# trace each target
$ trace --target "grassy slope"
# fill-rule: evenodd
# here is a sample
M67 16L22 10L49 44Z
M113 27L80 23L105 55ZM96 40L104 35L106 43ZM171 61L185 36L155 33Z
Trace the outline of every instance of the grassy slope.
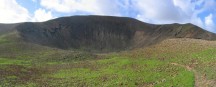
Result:
M216 71L216 58L216 42L212 41L197 40L191 39L174 39L166 40L158 44L142 50L142 48L120 53L102 54L94 55L89 53L77 52L62 50L23 42L17 38L17 33L15 32L0 36L0 87L12 87L10 86L27 87L48 86L52 87L83 86L93 86L91 87L99 86L97 87L106 86L110 87L117 86L126 86L130 87L137 86L152 86L159 87L163 86L165 87L169 86L180 87L192 87L198 84L203 87L207 84L212 85L216 85L213 83L216 77L215 73ZM201 83L202 80L210 81L207 83ZM183 66L186 66L194 70L189 70ZM180 65L173 65L174 62ZM203 77L197 77L197 75L201 76Z

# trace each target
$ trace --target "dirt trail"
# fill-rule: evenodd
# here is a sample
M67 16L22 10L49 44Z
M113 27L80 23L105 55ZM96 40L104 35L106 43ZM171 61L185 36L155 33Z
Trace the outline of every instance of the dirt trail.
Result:
M216 87L216 83L215 85L216 82L212 80L208 80L206 77L206 75L203 75L199 73L194 69L189 66L185 65L183 65L176 63L170 63L173 65L183 67L189 71L192 71L194 73L195 77L195 87Z

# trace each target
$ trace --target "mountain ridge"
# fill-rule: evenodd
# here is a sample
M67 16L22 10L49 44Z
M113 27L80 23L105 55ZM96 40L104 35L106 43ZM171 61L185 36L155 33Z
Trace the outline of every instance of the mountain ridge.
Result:
M29 42L47 46L59 48L64 49L80 49L86 51L108 52L113 51L118 51L144 47L154 44L169 38L189 38L209 40L216 40L216 36L215 34L202 29L190 23L186 24L176 24L178 23L170 24L158 25L146 23L140 21L132 18L126 17L101 16L94 16L79 16L63 17L51 20L44 22L28 22L17 24L13 29L17 30L22 40Z

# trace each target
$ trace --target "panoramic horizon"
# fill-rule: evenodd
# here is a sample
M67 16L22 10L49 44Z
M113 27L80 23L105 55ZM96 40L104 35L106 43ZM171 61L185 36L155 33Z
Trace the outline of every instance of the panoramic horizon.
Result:
M87 0L89 1L83 0L30 0L26 1L20 0L0 0L0 11L5 13L0 15L0 23L7 23L30 22L40 22L61 17L69 16L82 15L91 15L112 16L129 17L134 18L147 23L156 24L162 24L181 23L179 24L191 23L200 27L204 29L216 33L216 0L163 0L159 1L153 0L117 0L113 1L107 0Z
M216 10L216 0L0 0L0 12L2 12L0 19L0 87L216 87Z

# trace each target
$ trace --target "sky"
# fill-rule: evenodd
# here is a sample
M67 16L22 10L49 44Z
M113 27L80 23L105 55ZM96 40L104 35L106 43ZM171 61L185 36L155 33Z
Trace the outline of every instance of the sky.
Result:
M216 33L216 0L0 0L0 23L7 23L30 22L41 22L56 18L65 16L82 15L101 15L130 17L135 18L144 22L155 24L162 24L181 23L179 24L191 23L200 27L206 30Z

